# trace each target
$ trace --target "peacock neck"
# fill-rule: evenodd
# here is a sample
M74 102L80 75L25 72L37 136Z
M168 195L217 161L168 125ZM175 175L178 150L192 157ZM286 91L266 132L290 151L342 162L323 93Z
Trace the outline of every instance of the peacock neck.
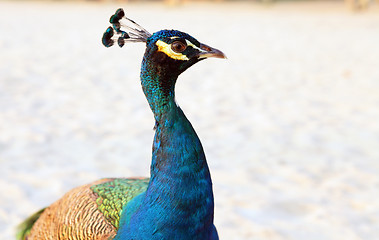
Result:
M170 74L167 70L156 64L150 59L145 56L142 63L141 74L141 82L142 88L151 109L154 115L156 122L159 123L164 117L162 116L172 109L170 104L175 103L175 96L174 89L175 85L178 75Z
M177 181L182 182L183 178L190 177L189 179L196 181L206 179L210 181L210 177L208 167L203 149L199 139L191 124L186 117L180 107L171 98L165 106L166 111L156 116L157 121L156 126L156 131L153 144L153 149L151 169L151 181L158 181L169 176L173 178L171 182Z
M207 239L213 228L213 218L214 204L211 179L204 152L199 139L192 126L185 116L183 112L171 98L165 106L167 111L159 115L159 119L156 129L153 145L153 150L151 168L151 176L149 185L145 195L144 206L154 206L160 214L160 217L154 216L155 221L155 225L167 226L172 225L171 231L166 230L162 230L162 235L166 239ZM189 236L184 238L183 235Z
M214 203L211 178L203 149L199 139L191 124L175 101L174 84L163 85L158 83L175 83L177 77L163 76L150 71L141 73L141 78L143 89L156 120L156 130L153 145L150 182L142 201L141 207L136 214L146 226L152 225L156 228L162 226L161 234L165 237L176 235L175 236L189 235L184 239L203 239L192 236L208 236L213 230L213 219ZM166 228L171 225L173 229Z
M175 95L174 88L178 75L173 74L169 74L145 59L142 64L141 79L142 87L154 116L156 123L156 131L153 145L153 149L151 171L151 182L160 181L159 176L167 174L178 179L184 176L188 176L187 171L193 175L197 175L195 179L206 179L210 181L210 177L208 167L203 149L200 141L195 131L179 106L175 103Z

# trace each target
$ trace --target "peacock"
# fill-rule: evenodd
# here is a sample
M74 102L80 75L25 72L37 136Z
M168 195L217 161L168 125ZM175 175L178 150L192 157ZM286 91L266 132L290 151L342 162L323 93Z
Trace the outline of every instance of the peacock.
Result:
M137 23L126 17L123 9L118 9L110 19L111 26L103 34L102 42L107 48L117 43L120 47L129 42L146 42L146 50L142 61L140 78L143 91L155 118L155 134L153 142L150 178L111 178L103 179L73 189L48 207L39 211L24 221L19 228L18 239L46 239L115 240L196 239L219 239L214 223L214 200L210 173L202 145L190 122L175 101L175 85L179 75L194 64L206 58L226 58L221 51L201 43L189 34L176 30L162 30L151 34Z

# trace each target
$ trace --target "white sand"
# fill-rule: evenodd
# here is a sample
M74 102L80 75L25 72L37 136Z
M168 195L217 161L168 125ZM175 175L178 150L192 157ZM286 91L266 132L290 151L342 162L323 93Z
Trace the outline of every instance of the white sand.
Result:
M342 3L324 4L303 4L287 3L265 8L247 3L222 5L198 4L176 7L142 4L124 4L113 5L82 3L0 3L0 239L13 239L14 226L30 214L58 199L71 188L104 177L148 176L154 121L141 90L139 80L139 67L144 48L143 44L131 44L121 49L114 47L106 50L100 43L101 35L108 25L108 18L119 6L123 6L130 17L152 32L165 28L174 28L186 31L205 43L223 50L228 56L228 61L210 60L199 63L182 75L177 85L177 99L196 129L204 146L213 177L216 206L215 220L221 239L304 240L368 240L379 239L379 11L375 8L366 13L354 14L344 10Z

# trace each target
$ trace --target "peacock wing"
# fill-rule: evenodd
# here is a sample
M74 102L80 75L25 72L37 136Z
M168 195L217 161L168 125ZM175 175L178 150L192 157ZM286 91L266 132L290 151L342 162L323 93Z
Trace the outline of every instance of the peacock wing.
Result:
M96 182L75 188L68 192L60 199L48 207L35 214L20 225L18 239L25 239L29 240L40 239L76 240L77 239L108 240L113 239L117 232L123 207L127 205L129 201L146 190L149 182L148 178L119 178L115 179L103 179Z

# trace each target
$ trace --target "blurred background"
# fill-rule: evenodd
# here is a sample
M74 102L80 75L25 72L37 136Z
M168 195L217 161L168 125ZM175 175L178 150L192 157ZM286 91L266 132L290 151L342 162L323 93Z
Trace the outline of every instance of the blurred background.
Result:
M122 48L114 47L106 49L101 43L101 35L109 25L108 20L117 8L123 7L127 15L151 32L167 28L185 31L204 43L220 49L228 56L228 60L210 59L197 64L180 76L176 90L177 100L196 130L204 146L213 179L216 205L215 222L221 239L288 240L357 240L378 239L379 225L379 52L379 2L366 0L328 1L192 1L188 0L136 1L0 1L0 239L14 239L14 227L27 216L55 201L71 188L105 177L149 176L154 120L139 84L139 70L145 44L128 44Z

